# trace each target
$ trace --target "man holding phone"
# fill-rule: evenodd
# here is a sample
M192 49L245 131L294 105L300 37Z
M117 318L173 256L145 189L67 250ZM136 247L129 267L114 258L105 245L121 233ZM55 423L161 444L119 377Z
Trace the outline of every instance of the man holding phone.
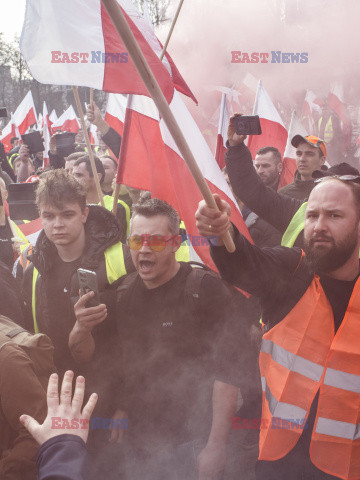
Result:
M79 297L79 287L77 269L81 267L96 272L101 303L108 307L108 320L95 331L99 349L112 336L115 329L115 319L111 308L114 298L109 286L112 282L132 268L132 262L128 251L119 240L120 236L119 226L111 213L97 206L86 207L86 195L81 185L70 175L63 170L53 170L41 176L36 193L36 201L43 227L32 254L26 259L31 250L30 246L23 254L25 266L30 261L23 274L23 293L26 306L26 325L29 330L45 333L52 339L55 348L54 361L59 371L63 372L70 367L75 367L68 346L68 338L76 320L74 315L73 306Z

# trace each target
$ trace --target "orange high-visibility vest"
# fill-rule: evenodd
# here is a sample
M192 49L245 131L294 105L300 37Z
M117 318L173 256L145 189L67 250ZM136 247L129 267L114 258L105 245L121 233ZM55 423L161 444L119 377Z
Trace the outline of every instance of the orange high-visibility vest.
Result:
M304 295L291 311L283 320L264 335L260 355L260 366L263 396L263 409L260 433L259 459L274 461L283 457L294 448L303 430L312 403L319 389L319 401L310 446L310 457L313 464L322 471L346 480L360 480L360 278L356 283L341 325L335 336L333 313L330 304L320 283L319 277L315 276Z

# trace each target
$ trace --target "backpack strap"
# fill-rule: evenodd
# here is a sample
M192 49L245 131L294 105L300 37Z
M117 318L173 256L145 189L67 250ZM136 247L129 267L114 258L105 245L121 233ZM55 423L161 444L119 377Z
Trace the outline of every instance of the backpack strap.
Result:
M219 278L219 275L207 266L201 263L192 261L187 263L193 267L186 279L185 288L184 301L185 299L185 306L189 308L189 312L193 315L196 315L199 302L200 293L201 287L202 282L205 276L210 275Z
M116 294L117 292L116 300L117 304L120 302L125 302L126 305L127 300L130 290L131 292L131 288L134 284L138 275L138 273L137 272L133 272L118 280L119 284L117 287Z

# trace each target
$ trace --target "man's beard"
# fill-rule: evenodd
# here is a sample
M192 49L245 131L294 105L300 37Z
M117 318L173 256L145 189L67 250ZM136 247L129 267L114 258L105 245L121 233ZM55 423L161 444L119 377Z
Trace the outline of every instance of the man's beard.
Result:
M315 273L326 274L335 271L344 265L349 259L353 253L357 245L358 240L357 231L357 226L345 240L336 244L333 238L329 236L319 234L313 236L309 239L305 239L304 244L304 248L307 260ZM328 241L332 244L330 248L318 248L314 247L315 240L319 240L323 239Z

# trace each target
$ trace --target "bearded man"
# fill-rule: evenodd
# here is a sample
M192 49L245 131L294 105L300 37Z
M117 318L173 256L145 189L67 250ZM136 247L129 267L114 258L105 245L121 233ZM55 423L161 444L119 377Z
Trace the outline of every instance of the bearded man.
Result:
M204 201L200 203L196 216L199 233L206 236L222 235L229 230L234 240L237 251L228 254L221 242L211 247L211 254L223 278L244 290L260 298L264 331L259 360L263 395L262 417L260 423L259 460L256 469L257 480L303 480L360 479L360 290L359 267L360 229L360 194L359 177L324 178L311 192L306 210L304 234L304 249L280 247L261 249L249 243L229 221L230 207L217 196L217 201L220 211L207 207Z

